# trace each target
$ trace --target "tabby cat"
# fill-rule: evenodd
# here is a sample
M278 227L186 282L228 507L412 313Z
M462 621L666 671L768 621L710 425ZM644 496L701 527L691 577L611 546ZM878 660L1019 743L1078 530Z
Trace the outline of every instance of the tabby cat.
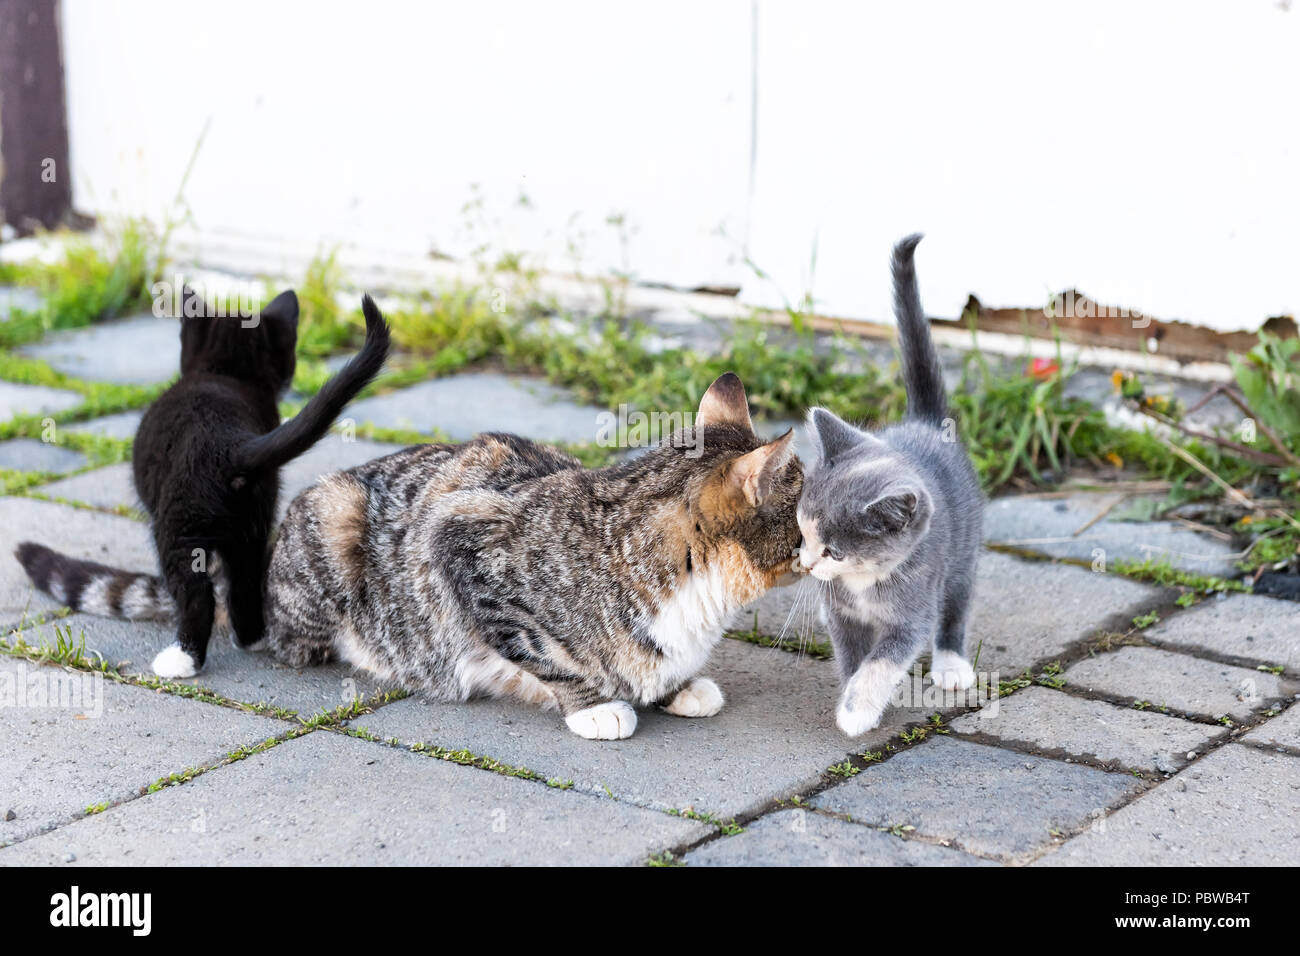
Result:
M694 422L637 459L592 471L564 452L509 434L486 433L462 445L430 444L410 448L325 478L293 501L274 547L268 582L268 645L279 660L298 666L338 658L446 702L480 695L506 697L559 710L571 732L590 739L626 739L638 724L634 706L659 704L678 717L708 717L724 706L717 683L699 675L732 613L787 575L800 534L794 514L803 479L790 432L766 444L754 433L741 380L728 372L706 390Z

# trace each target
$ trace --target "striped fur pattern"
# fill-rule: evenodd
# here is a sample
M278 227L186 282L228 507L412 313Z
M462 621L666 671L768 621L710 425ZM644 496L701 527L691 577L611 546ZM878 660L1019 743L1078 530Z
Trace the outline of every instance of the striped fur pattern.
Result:
M794 511L803 480L790 433L766 444L754 434L739 378L727 373L706 392L694 425L634 460L592 471L561 451L507 434L484 434L462 445L433 444L413 447L326 478L293 501L274 547L268 581L268 645L280 660L297 666L339 658L447 702L479 696L507 697L560 711L572 731L590 738L626 738L636 726L634 706L661 704L672 713L705 717L722 707L722 694L713 682L699 676L731 613L788 574L799 535Z

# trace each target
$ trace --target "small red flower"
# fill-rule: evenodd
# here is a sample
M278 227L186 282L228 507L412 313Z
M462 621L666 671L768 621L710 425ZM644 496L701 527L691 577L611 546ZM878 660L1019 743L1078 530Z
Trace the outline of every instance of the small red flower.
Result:
M1059 371L1059 364L1054 360L1042 358L1033 358L1027 367L1025 373L1028 376L1039 379L1046 379L1056 375Z

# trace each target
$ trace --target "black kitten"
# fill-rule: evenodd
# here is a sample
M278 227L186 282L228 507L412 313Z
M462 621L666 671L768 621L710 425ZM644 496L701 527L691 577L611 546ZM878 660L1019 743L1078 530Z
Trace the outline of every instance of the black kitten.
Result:
M367 331L364 347L292 420L280 425L277 401L294 376L298 305L294 291L282 292L265 308L254 326L237 317L209 317L202 302L187 288L181 325L181 377L147 410L136 434L133 453L134 486L150 517L162 578L124 571L62 555L32 542L21 543L15 553L35 585L72 609L120 618L176 620L178 641L154 657L153 669L160 677L191 677L202 668L216 610L214 575L227 590L229 618L238 644L246 649L263 640L263 587L279 489L278 469L321 439L348 401L380 372L389 348L388 325L368 295L362 299Z

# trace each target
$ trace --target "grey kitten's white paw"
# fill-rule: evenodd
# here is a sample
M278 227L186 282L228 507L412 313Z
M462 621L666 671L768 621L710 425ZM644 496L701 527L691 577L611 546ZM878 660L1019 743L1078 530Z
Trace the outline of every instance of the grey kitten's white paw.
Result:
M626 701L610 701L577 711L565 717L566 724L572 732L586 739L612 740L629 738L634 732L637 724L637 716L635 711Z
M156 655L152 663L152 668L159 677L170 679L194 677L198 672L198 668L192 656L177 644L172 644Z
M714 681L708 678L696 677L681 688L665 708L667 713L682 717L710 717L719 713L724 704L724 697L720 689Z
M930 677L934 684L944 690L963 690L974 686L977 678L970 663L961 655L951 651L941 650L934 652Z
M876 727L889 704L894 689L907 672L903 669L886 661L869 661L862 664L849 681L843 693L836 715L837 724L847 736L857 736Z

